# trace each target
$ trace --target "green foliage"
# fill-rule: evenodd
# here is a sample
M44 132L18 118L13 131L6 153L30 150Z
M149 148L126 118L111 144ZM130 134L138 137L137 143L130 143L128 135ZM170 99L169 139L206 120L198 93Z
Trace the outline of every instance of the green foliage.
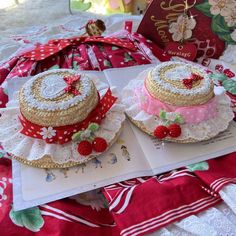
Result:
M228 27L228 26L225 21L224 17L219 14L217 15L212 15L210 11L211 5L207 2L209 1L205 1L204 3L196 5L195 8L197 9L207 16L212 18L212 22L211 26L212 30L220 39L224 41L228 44L236 44L236 42L232 39L231 34L236 27Z
M91 2L85 3L84 0L72 0L71 3L71 8L76 10L85 11L86 11L91 8L92 4Z
M104 60L103 62L104 66L108 67L112 67L111 63L107 60Z
M76 142L81 140L81 135L83 132L84 131L80 131L75 133L72 135L72 139L75 143Z
M212 15L210 11L210 9L211 5L207 2L209 1L205 2L204 3L195 5L195 8L202 12L203 14L207 16L212 17Z
M15 212L12 208L10 212L9 211L9 216L13 223L21 227L25 227L31 231L36 232L38 232L43 225L44 224L44 220L38 207L32 207L34 208L29 208L24 210L16 211Z
M124 61L127 62L132 61L134 59L127 53L125 53L124 56L125 57Z
M224 80L222 83L222 84L226 91L227 91L235 95L236 95L236 81L235 81L231 79L226 79L228 80Z
M213 73L209 75L211 79L215 80L216 81L221 81L221 82L227 79L227 76L223 75L225 74L217 73Z
M88 130L89 128L92 132L96 132L99 128L100 126L96 123L92 123L88 126Z
M192 164L188 165L187 168L191 171L204 171L209 169L209 166L207 162L198 162L200 163Z

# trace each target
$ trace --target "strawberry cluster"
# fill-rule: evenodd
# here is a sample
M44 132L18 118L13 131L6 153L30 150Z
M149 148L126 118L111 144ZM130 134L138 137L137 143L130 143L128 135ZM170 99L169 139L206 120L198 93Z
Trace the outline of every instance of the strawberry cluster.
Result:
M106 140L100 137L96 137L92 142L92 143L87 140L84 140L79 143L77 147L77 150L80 155L86 156L91 154L93 150L96 152L104 152L107 148L108 145L107 144Z
M163 125L160 125L155 128L154 132L154 136L159 139L162 139L168 136L168 135L173 138L176 138L180 136L181 134L181 129L180 125L179 125L175 123L172 124L167 127Z

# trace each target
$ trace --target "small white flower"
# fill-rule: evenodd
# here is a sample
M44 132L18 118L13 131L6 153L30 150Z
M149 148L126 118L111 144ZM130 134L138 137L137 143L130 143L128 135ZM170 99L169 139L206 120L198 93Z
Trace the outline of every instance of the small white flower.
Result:
M176 118L176 117L178 114L174 112L167 112L166 115L166 119L170 121L174 121Z
M235 7L231 9L230 14L225 16L224 17L224 18L226 22L229 27L232 27L236 25L236 4Z
M233 40L236 41L236 28L230 35Z
M221 14L219 15L226 16L230 15L231 9L235 8L236 5L235 0L209 0L209 3L211 6L210 10L211 14L216 15Z
M41 134L43 139L47 139L48 138L49 139L56 135L56 131L51 127L45 128L47 127L45 127L41 128L41 130L40 134Z
M196 22L194 18L190 17L190 18L186 16L182 15L181 15L177 18L177 22L174 22L170 24L169 32L172 33L172 39L175 41L181 41L182 39L186 40L185 39L191 38L192 34L192 31L196 25Z

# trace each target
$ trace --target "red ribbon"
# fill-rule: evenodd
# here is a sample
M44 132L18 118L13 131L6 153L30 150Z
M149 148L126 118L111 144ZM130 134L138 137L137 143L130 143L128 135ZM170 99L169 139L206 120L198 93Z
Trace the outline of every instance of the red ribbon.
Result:
M138 49L136 47L130 40L126 39L121 39L113 37L92 36L88 37L80 36L82 37L78 37L62 39L50 40L47 44L41 45L37 45L36 48L22 55L23 57L28 58L35 61L40 61L46 59L46 58L56 54L57 53L69 46L76 45L83 43L93 43L97 42L100 43L104 43L114 45L120 47L126 48L130 50L135 51Z
M192 73L190 77L191 78L185 79L183 79L183 83L188 89L192 89L193 84L198 81L203 79L203 77L197 74L193 73Z
M66 83L67 83L67 86L64 90L66 91L64 92L71 93L76 96L77 95L81 94L80 93L76 87L75 88L75 83L80 80L81 76L82 75L75 75L71 76L66 76L63 78Z
M113 96L109 88L106 93L103 97L99 102L95 109L88 115L86 119L82 121L75 124L71 125L56 127L46 127L35 124L26 119L22 114L18 117L22 125L21 133L25 135L30 137L44 140L48 143L55 143L62 144L66 143L70 141L73 134L83 129L86 129L90 123L95 123L100 124L102 120L115 102L118 98Z

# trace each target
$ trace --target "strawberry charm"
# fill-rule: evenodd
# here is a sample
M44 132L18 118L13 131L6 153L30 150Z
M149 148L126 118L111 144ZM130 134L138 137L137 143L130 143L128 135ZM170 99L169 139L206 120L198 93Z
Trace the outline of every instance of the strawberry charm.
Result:
M181 129L180 125L179 125L175 123L174 123L168 126L169 133L169 136L173 137L171 138L176 138L180 136L181 134Z
M96 137L93 141L92 146L94 151L99 152L104 152L107 148L108 145L107 144L106 140L100 137Z
M89 141L85 140L81 141L78 145L77 150L80 155L85 156L90 155L92 152L92 145Z
M158 125L154 131L154 136L159 139L163 139L164 138L168 135L169 131L167 127L166 126L160 125L159 127Z
M181 129L180 125L179 125L175 123L171 124L167 127L163 125L160 125L155 128L154 132L154 136L159 139L162 139L168 136L168 135L173 138L176 138L180 136L181 134Z
M84 130L82 130L73 134L72 139L73 141L78 143L77 150L79 154L83 156L87 156L91 154L93 151L98 152L100 153L105 151L106 150L108 146L107 142L104 138L100 137L96 137L96 131L101 127L96 123L92 123Z

